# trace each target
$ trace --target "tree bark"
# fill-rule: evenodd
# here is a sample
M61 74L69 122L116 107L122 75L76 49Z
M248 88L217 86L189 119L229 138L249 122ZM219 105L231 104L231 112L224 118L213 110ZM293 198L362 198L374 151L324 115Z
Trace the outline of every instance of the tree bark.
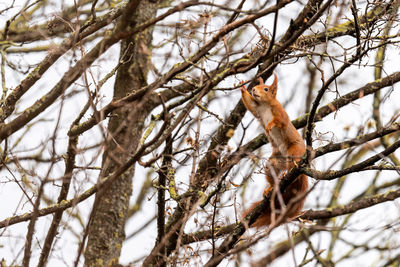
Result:
M130 196L132 192L132 182L135 169L133 165L129 170L119 177L110 187L96 195L98 203L95 209L90 222L88 234L88 240L85 252L85 266L110 266L117 265L125 235L124 227L126 222ZM125 159L137 149L144 127L144 121L152 109L152 105L138 105L134 101L130 106L114 111L109 119L108 130L108 140L103 157L101 178L107 176L115 171ZM120 59L124 62L118 70L114 87L114 99L118 99L146 85L147 78L151 47L153 28L150 28L121 42ZM155 17L158 4L147 0L140 3L135 13L130 17L129 26L133 27ZM139 109L138 106L145 107Z

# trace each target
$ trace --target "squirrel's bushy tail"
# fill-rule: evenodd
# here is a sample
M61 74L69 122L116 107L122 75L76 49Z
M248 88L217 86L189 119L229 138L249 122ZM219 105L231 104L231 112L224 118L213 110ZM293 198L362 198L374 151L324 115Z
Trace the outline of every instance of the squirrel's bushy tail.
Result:
M291 183L282 195L286 207L290 201L298 196L300 196L307 191L308 187L308 179L306 175L302 174L297 177L295 181ZM296 217L300 214L303 207L305 201L305 197L303 197L294 203L290 203L288 210L282 209L282 208L277 196L274 199L274 205L275 219L279 217L283 212L285 215L285 219L281 221L281 224L286 221L290 221ZM271 224L272 217L272 213L271 204L263 213L254 223L249 226L256 227L267 226ZM250 213L261 201L252 204L251 207L244 212L243 217Z

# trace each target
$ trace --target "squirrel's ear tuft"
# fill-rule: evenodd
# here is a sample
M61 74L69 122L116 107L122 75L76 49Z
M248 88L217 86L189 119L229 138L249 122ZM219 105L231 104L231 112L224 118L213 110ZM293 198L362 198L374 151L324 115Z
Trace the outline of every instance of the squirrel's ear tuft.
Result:
M276 73L274 73L274 80L272 84L273 87L277 87L278 81L278 79Z
M278 79L276 73L274 73L274 79L273 83L269 86L268 86L271 92L275 97L277 92L278 86L277 86L278 84Z
M261 76L260 78L259 76L258 81L259 81L259 85L264 85L264 82Z

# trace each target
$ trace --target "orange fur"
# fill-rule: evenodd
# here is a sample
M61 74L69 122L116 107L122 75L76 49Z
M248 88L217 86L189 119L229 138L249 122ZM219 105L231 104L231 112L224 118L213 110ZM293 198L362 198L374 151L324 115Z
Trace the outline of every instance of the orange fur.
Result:
M279 182L281 176L295 166L296 162L298 162L306 151L304 141L291 122L286 112L280 103L276 98L278 77L274 74L274 82L268 86L264 84L262 78L259 78L259 85L252 87L252 95L246 90L245 86L241 86L242 100L245 106L260 122L264 129L273 151L269 159L265 168L266 176L269 185L264 192L264 196L272 189L275 182ZM285 206L292 199L298 195L307 191L308 187L308 177L302 174L298 176L295 180L285 191L282 195ZM259 227L271 224L271 207L269 207L250 227ZM289 220L294 218L299 215L304 204L305 198L292 205L286 212L286 216ZM275 207L274 213L278 216L282 208L276 197L272 206ZM245 211L244 216L251 212L252 210L259 202L252 205L249 209Z

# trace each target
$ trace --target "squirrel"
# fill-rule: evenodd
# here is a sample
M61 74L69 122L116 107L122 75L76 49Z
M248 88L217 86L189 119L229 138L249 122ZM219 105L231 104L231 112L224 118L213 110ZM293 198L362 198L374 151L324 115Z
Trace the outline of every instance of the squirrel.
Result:
M244 85L241 86L242 100L246 108L257 118L264 129L268 140L272 146L272 153L265 167L266 179L269 185L262 195L267 195L279 181L282 176L296 165L301 159L306 150L304 141L290 120L288 115L280 102L276 99L278 78L274 73L274 82L270 85L265 85L261 76L259 79L259 85L253 87L251 94L249 93ZM282 195L283 203L288 204L290 200L307 191L308 187L308 179L306 175L301 174L291 183ZM292 205L286 213L286 216L290 221L300 214L306 199L304 197ZM271 204L268 209L250 226L255 227L267 226L271 224L272 218ZM275 208L274 211L278 217L281 204L276 197L274 203ZM243 217L250 213L260 201L255 203L248 209L244 213Z

